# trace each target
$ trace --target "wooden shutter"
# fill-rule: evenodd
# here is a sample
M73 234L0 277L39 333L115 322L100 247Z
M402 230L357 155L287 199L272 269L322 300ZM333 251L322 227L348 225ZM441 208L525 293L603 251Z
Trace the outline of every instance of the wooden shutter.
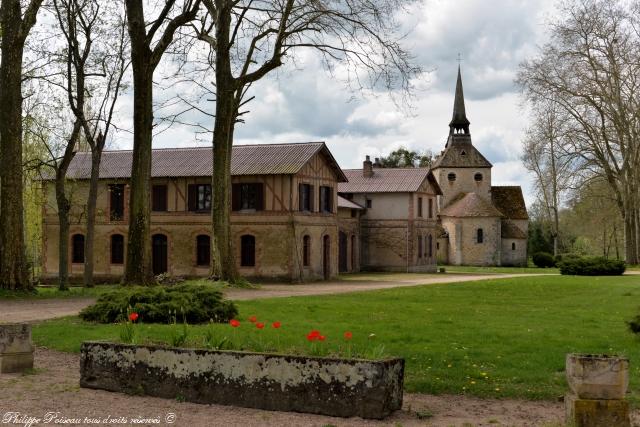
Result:
M304 184L299 184L298 199L298 210L300 211L304 211L303 198L304 188Z
M313 185L309 185L309 208L310 212L314 212L314 204L315 206L314 199L314 187Z
M241 207L241 184L235 183L237 184L232 184L232 211L239 211Z
M328 200L328 207L329 207L328 211L332 213L334 212L334 201L333 194L334 196L333 187L327 187Z
M256 202L256 211L260 211L264 210L264 186L261 182L256 184L252 184L255 186Z
M197 185L193 184L189 184L191 185L188 185L188 211L197 211Z

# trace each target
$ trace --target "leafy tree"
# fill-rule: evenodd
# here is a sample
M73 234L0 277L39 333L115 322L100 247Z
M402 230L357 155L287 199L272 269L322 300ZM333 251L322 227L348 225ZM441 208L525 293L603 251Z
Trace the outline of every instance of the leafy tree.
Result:
M429 151L423 151L421 152L410 150L404 147L401 147L391 152L388 156L379 158L381 166L387 168L400 168L423 167L430 167L433 159L433 154Z

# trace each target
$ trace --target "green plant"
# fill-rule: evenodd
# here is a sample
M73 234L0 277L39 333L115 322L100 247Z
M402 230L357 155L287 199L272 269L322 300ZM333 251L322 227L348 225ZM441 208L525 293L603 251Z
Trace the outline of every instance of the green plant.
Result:
M205 332L204 339L204 347L211 350L222 350L230 346L230 340L225 336L219 336L216 332L215 328L211 322L211 323Z
M582 257L580 258L575 258L565 259L558 264L561 274L566 275L599 276L610 276L621 275L625 272L626 268L625 262L620 260L612 260L601 257Z
M418 419L422 420L431 418L434 416L433 412L427 409L419 411L416 411L416 415Z
M186 321L191 324L205 323L211 320L222 323L227 322L237 315L237 308L233 302L225 300L219 289L212 284L205 282L197 282L193 283L185 283L167 287L162 286L125 288L103 294L94 305L86 308L79 314L83 320L101 323L113 323L118 321L121 313L129 307L140 315L141 320L147 323L167 323L167 314L183 310Z
M537 267L542 268L555 267L555 261L553 255L549 253L545 252L538 252L533 254L532 258L533 262Z
M177 315L176 311L173 312L172 319L172 326L170 338L170 343L172 347L180 347L184 346L187 341L189 334L188 326L184 312L184 310L181 310L182 312L183 321L180 327L177 324Z
M128 344L134 344L136 341L136 330L135 323L138 319L139 315L135 312L131 310L131 307L128 307L126 314L122 314L123 319L121 323L121 328L119 333L121 342Z

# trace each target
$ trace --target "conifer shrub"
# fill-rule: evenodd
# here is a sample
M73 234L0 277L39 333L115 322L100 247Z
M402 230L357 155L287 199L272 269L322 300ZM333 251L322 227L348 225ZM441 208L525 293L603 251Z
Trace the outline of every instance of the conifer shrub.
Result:
M607 276L622 275L626 269L626 265L624 261L607 259L603 257L581 257L579 258L565 258L558 264L561 274L566 275L597 276Z
M532 255L533 264L540 268L546 268L555 266L555 260L552 254L545 252L538 252Z
M235 317L238 312L234 303L225 299L219 289L211 284L200 282L179 284L169 287L164 286L121 288L101 295L95 304L84 309L79 315L83 320L101 323L112 323L122 321L130 311L138 313L140 321L146 323L169 323L174 316L191 324L207 323L211 321L225 323Z

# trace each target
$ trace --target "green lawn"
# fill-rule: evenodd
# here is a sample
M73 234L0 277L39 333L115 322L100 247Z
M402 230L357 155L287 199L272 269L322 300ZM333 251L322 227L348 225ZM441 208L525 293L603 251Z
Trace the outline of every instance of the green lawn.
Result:
M560 274L559 269L555 268L522 267L492 267L470 266L442 265L438 267L445 267L446 272L461 273L492 273L515 274Z
M13 300L18 299L41 299L64 298L97 297L103 293L117 288L119 285L99 285L92 288L86 288L78 286L70 287L68 291L61 291L55 286L48 287L38 286L34 291L24 292L17 292L0 289L0 300L5 299L9 299Z
M357 347L367 346L369 334L375 334L374 342L385 345L386 353L406 358L405 388L408 392L470 394L479 396L514 397L533 399L553 399L565 393L564 359L567 352L624 354L630 357L632 400L638 402L640 383L640 341L627 331L625 321L631 318L640 307L640 276L598 277L537 276L396 289L330 296L281 298L238 302L242 326L234 330L228 325L216 325L218 334L238 334L237 341L250 338L262 343L279 341L280 348L306 346L305 335L312 329L317 329L327 336L326 346L341 346L343 331L352 330ZM66 351L78 351L81 341L91 339L118 339L120 326L86 324L75 317L37 324L32 333L37 344ZM142 324L139 329L144 337L153 340L168 340L171 326ZM266 322L281 321L283 325L278 331L268 328L260 332L246 320L251 314ZM191 338L199 341L208 326L191 327Z

